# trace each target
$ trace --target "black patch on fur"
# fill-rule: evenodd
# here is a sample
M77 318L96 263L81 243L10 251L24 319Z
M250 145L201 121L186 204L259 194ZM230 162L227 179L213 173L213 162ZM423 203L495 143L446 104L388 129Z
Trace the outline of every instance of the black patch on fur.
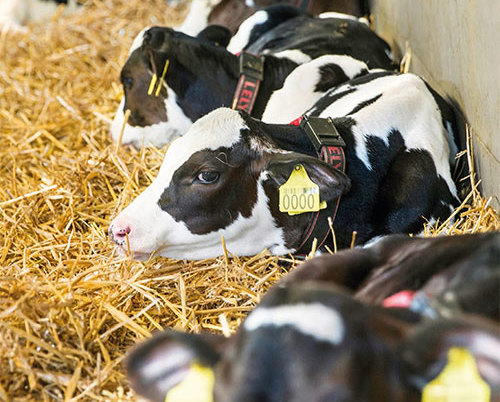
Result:
M199 33L196 38L208 41L208 42L218 46L227 47L228 44L231 38L231 33L226 27L218 25L210 25L205 28Z
M170 214L175 220L184 222L192 234L206 234L227 227L240 216L249 217L257 198L256 176L251 167L251 157L241 146L235 146L230 149L221 148L216 151L205 150L194 153L184 164L175 171L169 185L162 194L158 202L160 208ZM220 179L214 184L203 184L194 182L197 176L201 171L219 171Z
M320 80L316 84L315 88L315 92L325 92L329 89L341 83L348 81L349 77L345 73L337 64L327 64L319 67Z
M315 104L311 110L310 116L318 116L327 108L332 104L343 97L352 93L356 92L356 88L347 87L348 89L342 91L334 94L328 92L319 99Z
M365 101L359 103L351 112L347 113L347 115L352 115L356 113L367 106L377 101L382 95L383 94L379 94L372 98Z

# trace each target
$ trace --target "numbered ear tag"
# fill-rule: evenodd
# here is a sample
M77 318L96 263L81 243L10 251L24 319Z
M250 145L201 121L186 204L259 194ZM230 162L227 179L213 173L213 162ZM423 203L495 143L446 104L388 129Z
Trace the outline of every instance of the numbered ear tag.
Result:
M456 401L463 402L490 402L490 387L479 375L474 358L467 349L454 347L448 351L448 360L447 364L441 373L432 381L424 387L422 395L422 402L452 402Z
M213 402L214 375L212 370L213 369L196 364L192 364L186 377L177 385L170 390L166 395L165 402Z
M320 202L319 186L310 179L303 165L298 163L294 168L290 176L286 182L279 187L279 208L280 212L286 212L290 215L294 215L309 212L316 212L327 207L326 202Z

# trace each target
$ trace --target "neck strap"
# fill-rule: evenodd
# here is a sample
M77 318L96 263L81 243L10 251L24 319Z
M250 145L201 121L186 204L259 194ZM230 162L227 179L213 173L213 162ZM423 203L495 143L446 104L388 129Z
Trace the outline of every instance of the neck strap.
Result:
M257 94L259 89L260 83L263 79L263 65L264 61L263 57L254 55L246 52L241 52L239 55L240 77L233 99L232 110L242 110L250 114L251 114Z
M343 139L330 118L326 118L310 117L303 115L289 124L301 126L313 145L319 157L325 162L331 165L336 169L345 172L346 163L344 149L346 145ZM318 240L317 250L323 246L327 239L333 226L339 205L341 196L339 196L330 209L331 226L327 219L319 219L320 211L312 213L302 241L296 251L297 255L301 249L311 250L314 238ZM326 233L322 237L321 233Z

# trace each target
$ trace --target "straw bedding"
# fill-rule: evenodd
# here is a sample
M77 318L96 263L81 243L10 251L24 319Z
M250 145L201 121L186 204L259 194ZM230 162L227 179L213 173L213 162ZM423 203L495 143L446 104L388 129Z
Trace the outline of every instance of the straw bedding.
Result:
M27 33L1 33L0 42L0 202L0 398L6 400L134 400L125 378L122 361L128 347L164 327L195 331L206 330L230 334L269 287L290 268L290 261L271 256L265 252L251 258L231 258L230 250L218 259L190 262L156 258L142 263L118 257L107 237L109 220L152 181L161 163L163 151L156 149L136 150L129 148L115 150L108 133L109 124L121 95L118 76L133 38L144 26L157 24L176 25L185 13L185 4L170 9L160 0L146 2L118 0L90 0L81 14L68 17L56 17L49 23L31 27ZM442 232L474 232L500 228L499 216L475 190L457 214L458 222L452 228L436 226L428 230L428 236Z

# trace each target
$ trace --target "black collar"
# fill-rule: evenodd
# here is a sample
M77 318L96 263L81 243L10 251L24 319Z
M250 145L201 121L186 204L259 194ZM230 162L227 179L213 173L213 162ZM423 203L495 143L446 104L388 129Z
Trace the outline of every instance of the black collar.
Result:
M240 77L233 99L232 110L242 110L250 114L251 114L257 95L259 89L260 83L263 79L263 68L264 58L245 52L241 52L239 55Z
M302 128L310 140L318 155L323 161L344 172L346 163L344 151L346 144L330 118L309 117L304 115L290 124L298 125ZM313 212L310 219L302 240L295 253L298 254L302 250L311 250L315 239L317 239L316 251L323 246L332 230L335 219L339 207L341 195L339 196L333 206L323 212L321 211Z

